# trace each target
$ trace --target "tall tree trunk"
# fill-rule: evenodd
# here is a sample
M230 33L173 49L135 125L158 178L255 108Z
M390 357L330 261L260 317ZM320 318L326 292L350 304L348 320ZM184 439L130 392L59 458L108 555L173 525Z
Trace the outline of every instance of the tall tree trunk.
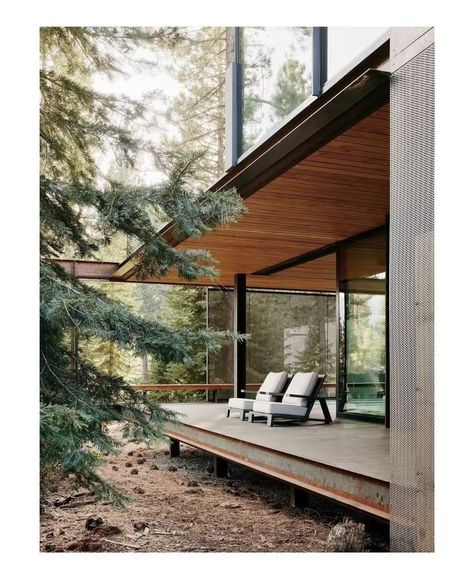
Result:
M147 383L149 379L149 370L148 357L149 356L145 355L142 358L142 374L144 383Z

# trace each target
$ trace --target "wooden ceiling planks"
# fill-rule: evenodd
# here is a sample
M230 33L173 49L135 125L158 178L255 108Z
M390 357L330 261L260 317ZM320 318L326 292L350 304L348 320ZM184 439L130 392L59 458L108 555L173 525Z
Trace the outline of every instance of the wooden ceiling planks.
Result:
M312 290L335 290L335 256L328 256L270 276L256 276L251 274L274 264L382 225L389 210L389 106L388 103L279 176L245 200L247 211L238 223L222 228L200 239L186 239L178 248L207 248L216 260L220 275L218 280L201 280L202 284L232 285L235 272L249 274L248 287ZM175 275L169 275L163 282L182 283Z

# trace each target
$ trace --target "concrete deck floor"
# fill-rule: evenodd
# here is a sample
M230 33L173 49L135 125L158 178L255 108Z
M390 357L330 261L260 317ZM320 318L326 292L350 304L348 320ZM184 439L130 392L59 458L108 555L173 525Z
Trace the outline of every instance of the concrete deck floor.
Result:
M212 403L186 403L168 404L164 406L180 414L179 419L185 424L218 434L300 457L305 459L388 482L390 477L389 431L384 425L347 419L335 419L335 401L327 401L334 421L330 426L320 422L294 423L277 423L272 429L262 422L252 424L240 420L236 411L230 419L225 417L227 405ZM321 409L315 407L311 416L322 418Z

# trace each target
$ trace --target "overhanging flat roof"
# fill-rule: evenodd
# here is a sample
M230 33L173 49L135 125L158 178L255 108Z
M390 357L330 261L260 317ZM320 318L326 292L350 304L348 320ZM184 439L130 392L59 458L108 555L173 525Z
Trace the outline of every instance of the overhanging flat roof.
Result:
M331 93L321 97L219 180L211 189L216 191L234 186L245 201L247 211L238 223L220 228L204 237L196 239L177 239L172 222L160 231L177 248L207 248L218 262L219 278L195 280L193 284L220 286L233 285L235 273L246 273L248 287L264 288L335 291L335 256L331 254L270 275L257 275L276 265L311 251L320 249L384 224L389 210L389 107L388 75L380 70L369 69L343 87L336 85ZM187 284L173 272L163 278L137 279L135 269L140 249L119 265L76 262L77 277L115 281Z

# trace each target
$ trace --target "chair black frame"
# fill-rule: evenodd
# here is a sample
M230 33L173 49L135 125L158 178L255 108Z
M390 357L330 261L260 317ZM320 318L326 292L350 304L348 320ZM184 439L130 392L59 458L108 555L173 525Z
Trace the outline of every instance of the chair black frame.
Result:
M305 414L300 417L283 413L278 415L274 413L270 414L259 412L255 415L254 411L248 411L248 422L253 423L255 416L267 416L267 426L273 427L275 417L276 418L292 422L300 422L313 421L324 422L326 425L332 423L332 419L329 411L325 397L320 397L319 394L326 377L326 374L319 374L313 389L313 392L309 395L290 394L291 397L302 398L306 399L308 401ZM310 414L316 401L319 401L324 417L323 419L310 417ZM281 398L286 394L284 392L280 394L272 395ZM269 394L266 392L261 392L261 394Z

